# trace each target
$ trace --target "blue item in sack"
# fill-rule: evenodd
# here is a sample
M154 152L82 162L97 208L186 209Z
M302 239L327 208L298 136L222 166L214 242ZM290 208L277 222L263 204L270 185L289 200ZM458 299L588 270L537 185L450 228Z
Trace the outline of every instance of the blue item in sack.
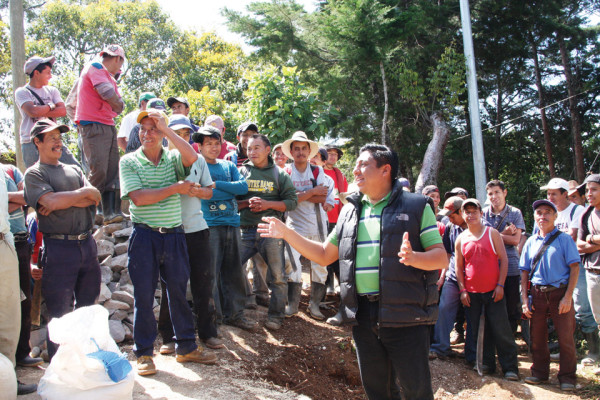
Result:
M99 351L87 354L88 357L95 358L102 362L108 375L112 381L116 383L122 381L132 369L131 365L125 356L109 351L101 350L94 338L91 339L98 349Z

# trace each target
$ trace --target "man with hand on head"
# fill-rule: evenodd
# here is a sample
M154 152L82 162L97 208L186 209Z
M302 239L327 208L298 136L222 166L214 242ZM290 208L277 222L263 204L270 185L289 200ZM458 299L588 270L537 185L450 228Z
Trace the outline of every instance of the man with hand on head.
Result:
M146 110L147 104L150 99L157 98L154 94L150 92L144 92L139 97L138 104L139 108L134 110L123 117L117 137L117 142L120 149L125 153L131 130L136 126L137 122L137 117L140 112Z
M362 146L353 173L360 192L347 197L348 203L342 209L336 226L325 243L307 240L275 218L264 218L265 222L258 227L263 237L282 238L304 256L324 266L340 259L341 303L343 322L352 325L363 386L369 399L396 399L401 397L408 399L433 399L428 358L429 330L437 318L437 270L447 267L447 259L432 210L423 196L405 192L396 178L398 169L397 154L384 145L372 145Z
M128 269L134 288L134 353L137 357L138 375L156 374L156 369L153 360L153 347L157 332L157 326L153 311L154 294L159 277L165 282L169 306L169 311L175 335L176 361L181 362L196 362L206 364L215 364L217 357L213 354L208 354L196 345L192 313L186 299L187 283L190 277L190 268L185 234L182 224L182 211L180 194L196 197L203 188L191 181L182 180L192 172L192 168L198 160L198 155L185 139L181 138L167 126L168 119L164 113L156 110L148 110L139 114L137 122L141 124L140 137L142 145L138 150L123 157L120 162L120 176L122 197L131 201L130 209L133 226L128 253ZM177 150L169 150L161 145L165 136Z

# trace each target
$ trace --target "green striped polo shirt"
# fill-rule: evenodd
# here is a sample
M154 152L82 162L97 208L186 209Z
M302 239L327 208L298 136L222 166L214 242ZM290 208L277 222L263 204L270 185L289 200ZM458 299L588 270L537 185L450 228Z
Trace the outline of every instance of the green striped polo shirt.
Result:
M130 199L129 193L142 189L157 189L169 186L185 178L191 169L183 166L180 153L176 150L163 149L160 161L156 167L146 156L140 147L134 152L125 155L120 161L120 171L121 199ZM142 223L156 228L161 227L172 228L182 224L180 194L174 194L154 204L136 206L132 201L130 205L131 220L136 223Z
M371 294L379 294L380 244L381 220L382 211L388 203L391 192L381 200L375 204L371 204L367 195L363 196L362 202L363 204L359 221L357 241L356 258L356 274L355 278L357 293L360 295ZM442 240L437 227L435 216L430 206L426 204L420 224L420 242L424 249L435 244L441 244ZM334 229L330 234L328 238L329 242L336 246L338 245L337 231ZM400 243L397 250L400 251Z

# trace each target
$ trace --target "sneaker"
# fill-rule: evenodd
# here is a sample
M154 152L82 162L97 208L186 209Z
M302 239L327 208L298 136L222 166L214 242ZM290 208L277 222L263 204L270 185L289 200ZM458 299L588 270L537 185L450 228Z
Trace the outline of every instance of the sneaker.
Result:
M137 360L137 367L138 375L143 376L156 374L156 369L155 365L151 356L140 356Z
M40 365L44 362L42 358L37 358L30 357L29 355L24 358L16 362L17 365L23 367L36 367Z
M509 381L518 381L519 379L518 374L512 371L509 371L504 374L504 379L508 380Z
M204 341L206 347L213 349L220 349L225 347L223 340L216 337L212 337L205 340Z
M326 322L331 325L335 326L339 326L341 325L343 321L341 320L343 319L340 311L337 312L335 316L328 318Z
M547 382L547 379L544 380L533 376L528 377L524 378L524 382L528 384L537 385L542 383Z
M269 330L274 330L272 331L279 330L281 327L281 323L276 320L270 319L266 321L264 326Z
M183 355L179 354L176 355L176 361L180 363L192 362L209 365L214 365L217 361L217 356L214 354L205 352L203 349L199 348L191 352Z
M256 332L258 329L258 323L245 317L241 317L227 323L229 324L250 332Z
M171 354L175 352L175 342L169 342L171 343L166 343L161 346L159 350L159 353L163 355L166 355Z
M18 386L17 389L17 395L24 395L33 393L37 391L37 384L25 384L19 381L17 381Z
M575 390L575 385L570 383L561 383L560 385L560 389L563 391L571 391Z

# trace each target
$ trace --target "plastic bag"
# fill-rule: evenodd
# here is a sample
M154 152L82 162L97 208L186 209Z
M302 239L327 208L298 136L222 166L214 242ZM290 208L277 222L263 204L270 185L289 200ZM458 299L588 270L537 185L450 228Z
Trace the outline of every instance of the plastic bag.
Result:
M62 317L51 320L48 326L50 339L60 345L45 373L38 385L38 394L45 400L94 400L117 399L132 399L132 394L135 376L130 369L125 378L119 382L114 382L108 374L102 361L87 355L101 349L122 356L115 342L110 335L108 323L108 311L99 305L80 308Z
M11 361L7 357L0 353L0 399L5 400L10 400L17 399L17 379L14 367Z

